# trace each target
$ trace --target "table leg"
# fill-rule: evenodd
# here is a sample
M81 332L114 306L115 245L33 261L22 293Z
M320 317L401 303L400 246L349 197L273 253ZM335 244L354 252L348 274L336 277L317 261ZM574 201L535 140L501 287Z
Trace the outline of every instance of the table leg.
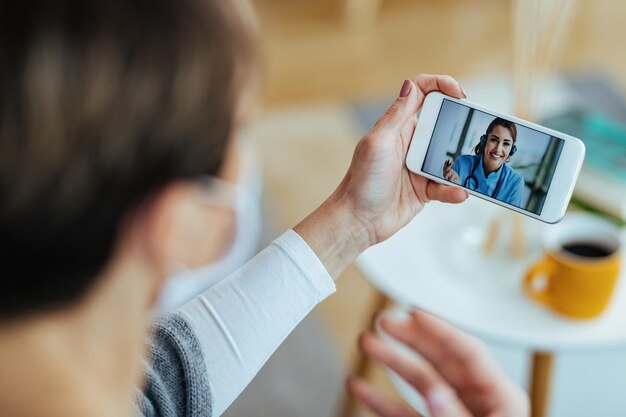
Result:
M548 352L533 352L532 356L530 385L529 390L531 405L531 417L545 417L547 411L548 401L553 363L553 354Z
M375 298L371 304L368 313L369 318L368 325L368 329L371 331L375 330L376 319L379 313L385 309L391 304L391 300L386 295L379 291L376 291ZM368 380L373 369L373 362L367 357L365 355L359 354L355 363L351 368L350 375L358 376ZM357 405L356 401L353 396L346 392L343 399L343 402L339 411L338 417L354 417Z

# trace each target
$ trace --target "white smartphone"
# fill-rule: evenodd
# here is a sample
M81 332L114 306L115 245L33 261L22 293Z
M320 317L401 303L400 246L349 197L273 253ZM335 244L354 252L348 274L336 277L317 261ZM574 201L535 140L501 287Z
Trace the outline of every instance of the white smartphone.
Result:
M454 98L435 92L427 95L422 108L406 159L407 166L411 171L440 183L462 187L471 194L547 223L555 223L561 220L565 213L584 159L585 147L582 141L573 137L511 116L498 113L467 101Z

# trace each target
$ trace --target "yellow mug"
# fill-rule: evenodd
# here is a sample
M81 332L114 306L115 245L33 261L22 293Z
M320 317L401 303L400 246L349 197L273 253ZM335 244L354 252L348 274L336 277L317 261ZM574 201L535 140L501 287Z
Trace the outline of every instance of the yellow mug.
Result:
M611 223L596 216L583 213L574 213L566 216L560 224L551 227L544 236L545 257L529 269L524 280L524 288L529 297L566 316L577 319L587 319L600 315L608 305L618 280L622 257L622 243L619 229ZM540 289L537 285L542 276L544 280Z

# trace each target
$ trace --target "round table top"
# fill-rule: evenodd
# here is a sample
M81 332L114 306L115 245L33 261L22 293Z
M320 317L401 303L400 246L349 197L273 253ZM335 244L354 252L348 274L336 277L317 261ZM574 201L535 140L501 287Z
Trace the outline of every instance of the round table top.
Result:
M626 262L622 263L621 275L608 309L599 318L583 321L568 319L530 300L522 291L522 280L527 269L542 257L541 234L546 228L554 227L512 212L472 196L462 205L450 205L432 202L410 223L390 239L369 249L358 258L357 264L368 279L379 289L400 305L418 307L444 318L469 332L493 342L536 350L588 350L609 347L626 346ZM515 221L521 221L527 247L524 257L513 257L510 249ZM488 255L484 249L484 243L495 217L500 219L500 231L494 251Z

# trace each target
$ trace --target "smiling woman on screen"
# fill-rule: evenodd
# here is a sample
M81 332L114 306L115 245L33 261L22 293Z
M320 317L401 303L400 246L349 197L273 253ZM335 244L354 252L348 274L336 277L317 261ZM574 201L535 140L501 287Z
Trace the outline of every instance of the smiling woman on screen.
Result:
M524 185L523 177L506 164L517 150L516 144L517 129L515 124L502 118L496 118L489 124L485 135L481 136L480 141L474 148L474 155L462 155L453 163L447 160L444 164L443 171L445 179L517 207L521 207L522 192Z

